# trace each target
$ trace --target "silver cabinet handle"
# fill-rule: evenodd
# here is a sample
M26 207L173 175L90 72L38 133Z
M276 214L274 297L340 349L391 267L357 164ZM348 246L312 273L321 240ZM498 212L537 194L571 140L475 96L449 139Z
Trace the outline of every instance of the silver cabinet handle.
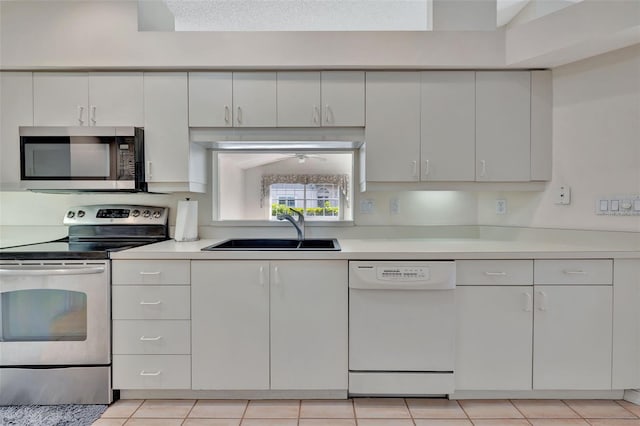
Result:
M496 272L486 271L483 273L487 276L506 276L507 274L507 273L502 271L500 272Z
M280 277L279 268L280 267L276 266L274 268L274 280L273 280L275 285L279 285L280 283Z
M159 301L152 302L140 301L139 305L158 305L162 303L163 302L159 300Z
M145 276L153 276L160 275L161 272L160 271L148 272L144 271L140 271L139 274Z
M569 275L586 275L587 273L586 271L580 270L563 270L563 273Z
M161 373L161 371L149 372L147 372L143 370L138 374L141 376L159 376Z
M93 125L97 124L96 123L96 107L95 105L91 105L90 107L91 113L91 117L90 119Z
M328 104L326 105L325 106L325 123L330 123L330 108Z
M147 166L146 170L147 178L150 179L151 179L153 175L152 172L152 161L147 161Z
M429 175L430 171L430 164L429 160L425 160L425 165L424 172L425 176Z
M543 291L538 291L536 296L539 296L538 310L541 311L545 311L548 309L547 302L547 296L545 292Z
M524 309L522 309L526 312L531 312L533 307L533 299L531 294L527 292L525 292L523 293L524 297Z
M486 161L484 160L480 160L481 166L481 170L479 175L480 177L484 177L486 174Z
M418 172L417 161L412 161L411 164L412 172L412 176L415 177L417 176Z
M163 338L161 337L163 336L158 336L152 337L141 336L139 339L141 341L157 341Z
M226 124L229 124L230 120L230 109L228 105L225 105L224 108L225 111L224 116L224 120Z
M98 274L106 272L104 267L71 268L53 268L43 267L35 269L21 269L21 267L17 267L15 268L4 268L0 269L0 276L36 276L59 275L75 275Z
M84 124L83 116L84 114L84 106L78 105L78 120L80 125Z
M262 286L264 286L266 282L265 276L264 273L264 267L262 266L260 266L259 271L259 284Z
M242 111L240 106L238 106L237 109L237 122L238 124L242 124Z
M320 115L320 110L318 106L316 105L314 105L313 110L313 122L314 124L318 124L319 123Z

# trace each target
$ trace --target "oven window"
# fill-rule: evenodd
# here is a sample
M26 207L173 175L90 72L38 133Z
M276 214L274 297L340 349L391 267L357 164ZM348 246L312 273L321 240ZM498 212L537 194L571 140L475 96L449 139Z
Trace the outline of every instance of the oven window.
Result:
M43 289L34 289L0 293L0 341L10 342L45 341L82 341L87 339L87 297L86 293L65 290Z

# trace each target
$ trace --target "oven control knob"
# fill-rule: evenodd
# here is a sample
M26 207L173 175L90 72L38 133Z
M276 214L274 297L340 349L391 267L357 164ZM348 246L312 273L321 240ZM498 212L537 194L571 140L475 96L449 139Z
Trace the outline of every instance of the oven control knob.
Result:
M142 214L142 215L144 218L148 218L152 215L151 214L150 210L144 210Z
M140 215L140 211L138 209L134 209L131 214L134 217L138 217Z
M154 211L153 216L155 218L160 218L161 214L161 212L159 211Z
M79 210L77 214L78 218L80 218L84 217L86 213L84 212L86 211L80 210Z
M74 211L68 211L67 216L67 218L74 218L75 216L75 215Z

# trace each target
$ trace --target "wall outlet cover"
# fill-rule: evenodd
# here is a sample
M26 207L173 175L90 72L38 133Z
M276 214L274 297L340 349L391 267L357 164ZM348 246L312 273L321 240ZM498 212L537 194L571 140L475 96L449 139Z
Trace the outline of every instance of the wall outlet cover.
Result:
M497 199L496 202L496 214L501 215L503 215L507 213L507 200L503 199Z
M372 199L364 199L360 201L360 213L363 214L372 214L374 210L375 206L374 200Z

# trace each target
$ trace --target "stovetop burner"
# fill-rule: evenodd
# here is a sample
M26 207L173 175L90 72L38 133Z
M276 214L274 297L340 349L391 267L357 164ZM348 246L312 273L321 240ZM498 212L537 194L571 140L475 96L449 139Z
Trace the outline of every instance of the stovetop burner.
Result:
M4 248L0 249L0 259L7 260L19 260L40 259L51 260L74 259L108 259L111 252L122 250L161 241L168 239L168 208L164 207L129 205L94 205L76 207L72 208L65 214L64 223L69 226L69 236L58 240Z

